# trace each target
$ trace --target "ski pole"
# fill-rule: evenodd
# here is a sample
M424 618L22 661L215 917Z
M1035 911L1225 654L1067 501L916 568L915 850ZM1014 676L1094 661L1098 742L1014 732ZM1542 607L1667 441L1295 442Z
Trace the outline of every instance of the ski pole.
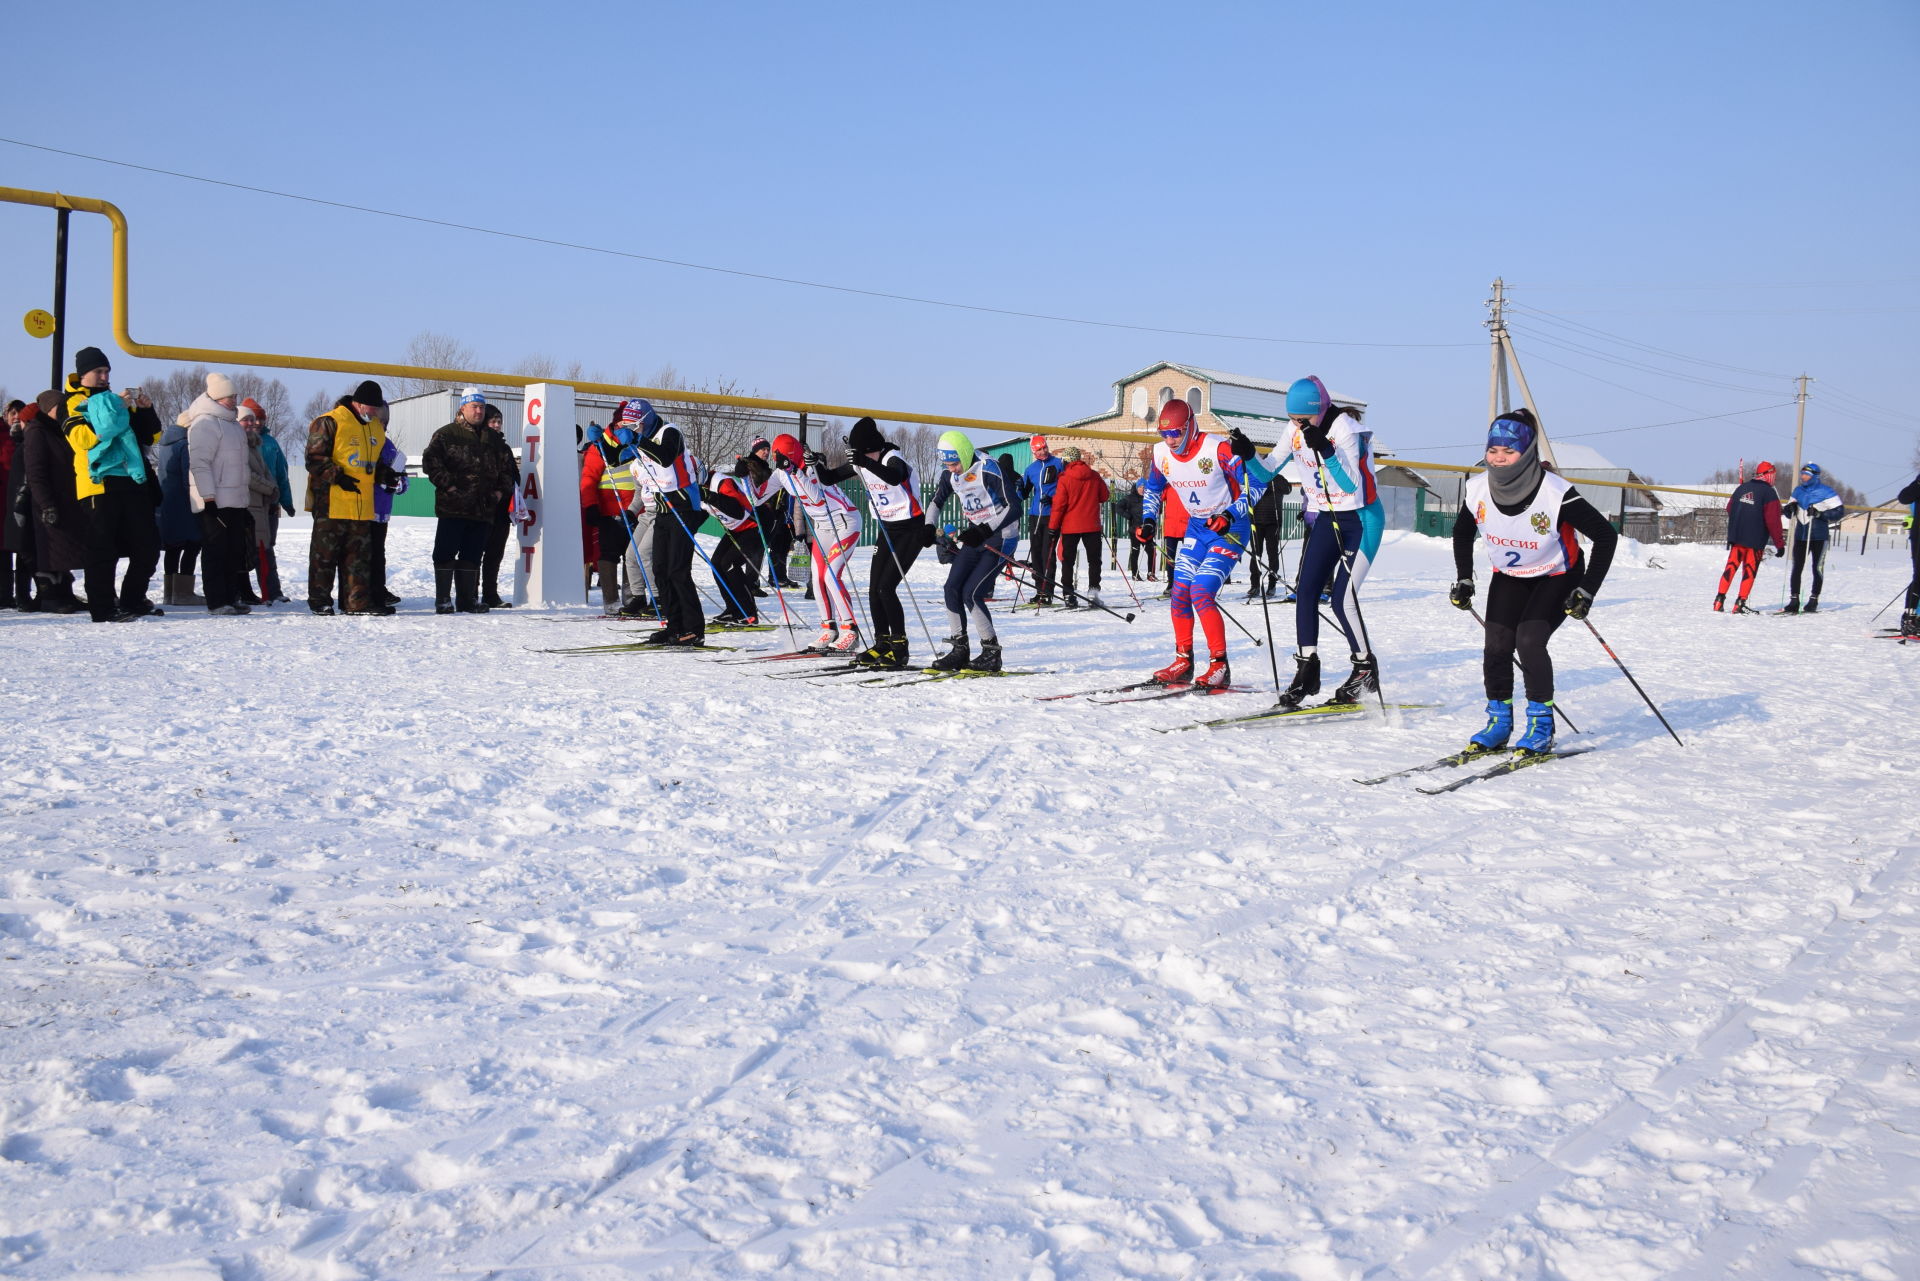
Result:
M1582 619L1608 656L1613 660L1676 742L1683 746L1685 744L1615 652L1594 627L1590 620Z
M1557 697L1553 701L1553 708L1566 723L1568 728L1577 733L1582 733L1568 715ZM1474 618L1482 627L1483 631L1487 630L1487 624L1477 610L1470 607L1469 611ZM1518 659L1514 657L1513 662L1516 669L1521 672L1524 679L1524 670L1520 665Z
M1121 577L1124 584L1128 586L1129 592L1137 609L1143 609L1144 607L1130 578L1124 569L1120 567L1116 556L1113 567L1116 573Z
M620 507L620 513L623 525L626 531L635 564L641 569L642 581L648 596L653 601L657 617L659 608L659 594L655 592L649 575L635 538L634 528L626 507Z
M1907 588L1903 587L1896 591L1894 595L1869 621L1869 625L1877 621L1881 615L1905 594Z
M1121 614L1103 604L1088 602L1099 609L1130 624L1137 616L1131 613ZM989 543L982 546L1006 563L1010 568L1018 565L1008 557L995 546ZM1038 588L1016 573L1012 575L1017 584L1032 587L1038 594Z

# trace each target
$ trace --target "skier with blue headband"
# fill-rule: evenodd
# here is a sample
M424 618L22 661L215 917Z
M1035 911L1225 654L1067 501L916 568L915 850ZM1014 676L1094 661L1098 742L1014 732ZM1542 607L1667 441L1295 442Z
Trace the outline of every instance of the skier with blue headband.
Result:
M1520 753L1548 753L1554 738L1553 669L1547 646L1553 633L1566 618L1584 619L1607 573L1619 537L1608 520L1565 479L1547 470L1540 460L1539 428L1531 412L1523 408L1501 415L1488 429L1484 470L1470 478L1452 531L1456 578L1449 593L1450 603L1463 611L1471 609L1474 590L1472 562L1476 537L1484 544L1492 572L1486 605L1483 674L1487 700L1488 725L1470 738L1470 753L1483 756L1506 748L1513 729L1514 662L1518 656L1528 701L1523 735L1511 745ZM1584 558L1576 533L1592 542L1591 560Z

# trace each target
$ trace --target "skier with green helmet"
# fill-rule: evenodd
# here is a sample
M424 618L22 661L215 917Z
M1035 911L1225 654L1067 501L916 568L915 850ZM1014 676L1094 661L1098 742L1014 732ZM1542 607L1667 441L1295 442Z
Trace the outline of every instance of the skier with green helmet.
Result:
M1000 671L1001 649L985 599L1002 560L995 552L1000 540L1017 527L1021 515L999 467L991 456L977 455L972 440L960 431L948 431L939 438L938 449L942 472L930 507L938 512L950 495L957 497L965 525L952 539L952 559L944 594L950 625L949 650L932 664L934 671ZM969 622L981 639L979 655L970 654Z

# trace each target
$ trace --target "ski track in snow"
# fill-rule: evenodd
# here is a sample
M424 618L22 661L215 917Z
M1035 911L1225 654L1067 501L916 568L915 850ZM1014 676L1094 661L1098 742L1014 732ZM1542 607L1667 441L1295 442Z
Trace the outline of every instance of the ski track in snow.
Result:
M1835 558L1823 614L1788 620L1711 614L1718 548L1624 548L1593 618L1689 744L1675 746L1583 627L1555 637L1560 692L1594 753L1439 797L1349 781L1440 755L1479 725L1479 631L1444 601L1451 560L1443 542L1390 534L1364 598L1389 699L1442 704L1393 719L1150 733L1263 704L1257 695L1104 707L1032 696L1124 682L1166 660L1166 607L1152 598L1131 628L1101 613L1001 615L1008 663L1051 675L885 689L786 680L688 655L543 656L531 649L611 639L525 610L449 619L426 614L428 523L394 526L396 619L318 619L297 608L106 627L0 613L11 728L0 764L8 852L0 899L0 1272L30 1278L747 1277L1123 1277L1720 1279L1920 1276L1920 1031L1915 653L1864 634L1906 571L1894 552ZM1267 687L1267 655L1232 633L1239 681ZM937 627L941 567L923 563L911 579ZM284 564L304 561L304 523L283 529ZM1259 606L1226 603L1258 635ZM1284 654L1292 609L1272 615Z

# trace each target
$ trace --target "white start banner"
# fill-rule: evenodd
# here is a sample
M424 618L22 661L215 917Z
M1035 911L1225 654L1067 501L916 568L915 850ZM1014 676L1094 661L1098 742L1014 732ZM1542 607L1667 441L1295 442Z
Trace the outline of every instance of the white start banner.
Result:
M514 587L514 604L572 605L585 599L579 502L579 460L574 440L575 412L573 387L560 384L529 384L525 389L525 424L518 529L519 554Z

